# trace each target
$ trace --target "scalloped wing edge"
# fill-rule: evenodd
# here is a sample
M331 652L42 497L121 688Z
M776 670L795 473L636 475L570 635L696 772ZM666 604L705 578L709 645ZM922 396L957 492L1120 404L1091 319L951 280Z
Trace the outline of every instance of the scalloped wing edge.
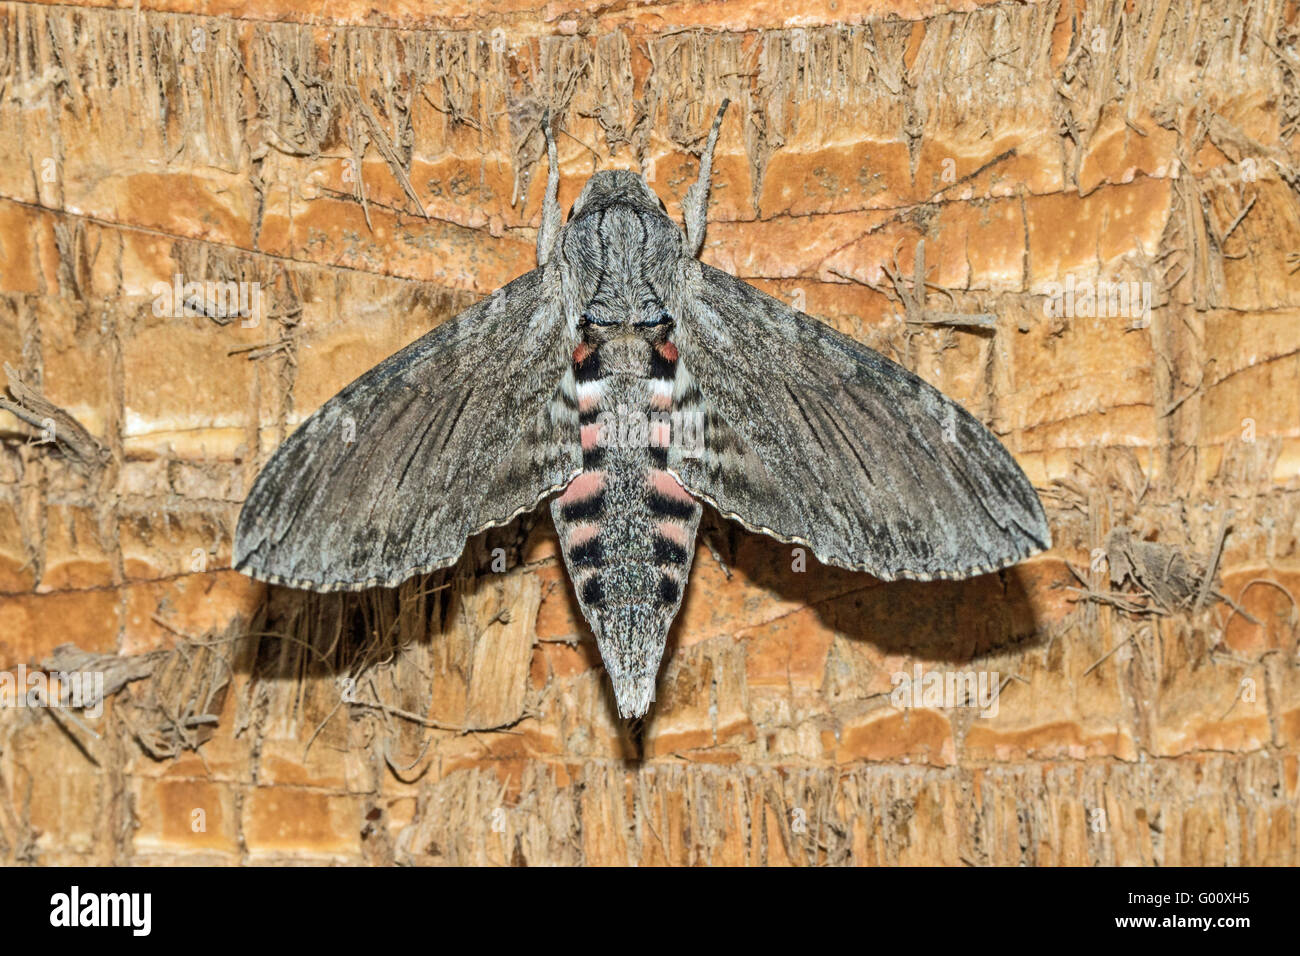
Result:
M787 544L792 544L807 548L822 564L871 575L884 582L907 580L924 582L940 580L957 581L1003 570L1036 555L1044 553L1052 547L1050 530L1044 519L1043 526L1044 544L1033 547L1017 555L1013 555L994 565L973 565L963 569L941 572L884 571L868 562L847 562L836 559L818 549L808 540L798 536L785 535L765 526L753 524L737 513L724 508L710 495L688 486L676 472L669 468L669 472L688 493L711 506L721 516L739 524L747 530Z
M415 576L443 569L454 565L464 553L465 546L472 538L493 528L505 526L520 516L535 510L549 497L567 486L579 472L575 472L563 481L543 490L532 503L521 507L509 515L489 522L470 531L462 542L460 549L453 554L441 556L428 563L402 570L386 578L374 577L361 581L316 581L309 579L293 579L272 573L252 569L247 566L250 556L246 554L242 561L232 563L231 569L264 583L322 593L357 592L373 588L394 588Z

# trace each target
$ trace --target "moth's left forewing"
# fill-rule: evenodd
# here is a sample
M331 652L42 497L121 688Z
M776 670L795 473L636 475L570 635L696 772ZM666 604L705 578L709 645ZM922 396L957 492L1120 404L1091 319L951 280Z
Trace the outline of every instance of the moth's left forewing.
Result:
M553 269L529 272L370 370L329 400L285 440L258 476L241 511L235 539L235 567L262 580L325 591L397 584L413 574L454 564L469 537L537 506L544 497L562 487L579 467L576 402L565 384L572 348Z
M1007 566L1051 545L1040 501L1018 465L997 439L958 404L887 358L719 270L694 262L682 282L683 296L675 334L683 368L706 418L703 452L694 455L672 448L669 463L687 489L751 529L810 547L823 562L869 572L881 578L959 578Z

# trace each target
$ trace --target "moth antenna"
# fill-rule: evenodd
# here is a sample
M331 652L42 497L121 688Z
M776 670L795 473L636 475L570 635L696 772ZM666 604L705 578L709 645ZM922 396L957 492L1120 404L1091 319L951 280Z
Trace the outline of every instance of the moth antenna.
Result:
M544 266L551 256L562 222L562 216L558 201L559 174L556 145L551 124L551 112L548 106L542 117L542 126L547 148L548 165L547 184L537 242L537 256L539 266Z
M698 256L702 249L707 218L708 202L713 156L722 120L730 100L724 97L715 117L701 159L701 163L697 180L689 189L683 203L688 253L692 256Z

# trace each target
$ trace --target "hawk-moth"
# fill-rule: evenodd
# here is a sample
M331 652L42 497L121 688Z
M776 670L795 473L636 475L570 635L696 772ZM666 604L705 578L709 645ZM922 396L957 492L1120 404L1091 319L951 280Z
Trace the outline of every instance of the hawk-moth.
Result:
M567 570L613 686L619 714L638 718L649 709L667 636L690 572L702 502L747 528L809 549L822 562L892 579L961 578L1006 567L1050 545L1043 508L1025 475L997 439L962 407L884 356L700 260L713 155L726 101L710 129L697 180L684 196L684 232L641 176L623 170L595 172L562 224L554 137L543 121L549 167L537 247L538 266L384 361L329 400L288 438L261 471L239 515L234 566L257 579L320 591L387 586L458 561L468 538L537 507L548 497Z

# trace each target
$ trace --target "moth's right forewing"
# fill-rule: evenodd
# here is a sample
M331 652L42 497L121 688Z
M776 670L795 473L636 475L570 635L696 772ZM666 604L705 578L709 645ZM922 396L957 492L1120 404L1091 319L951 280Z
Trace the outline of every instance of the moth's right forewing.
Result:
M1041 503L1019 466L995 437L966 411L913 374L870 349L716 269L692 263L676 334L682 362L697 386L706 421L703 454L670 453L670 461L686 488L752 529L807 546L824 562L865 571L886 579L961 577L1006 566L1050 545Z
M395 584L415 573L449 565L458 558L468 537L533 508L580 468L576 409L563 384L572 349L555 275L535 269L381 363L329 400L286 440L259 474L241 513L236 533L235 567L257 578L320 590Z

